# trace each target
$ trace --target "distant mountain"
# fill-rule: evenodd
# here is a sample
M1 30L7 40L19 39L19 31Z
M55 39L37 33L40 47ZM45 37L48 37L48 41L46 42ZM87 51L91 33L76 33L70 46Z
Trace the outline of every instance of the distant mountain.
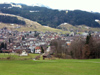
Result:
M45 7L39 7L43 5L37 6L29 6L22 4L18 4L20 5L16 4L12 3L13 4L0 4L0 12L5 13L11 14L18 15L31 20L34 21L35 21L43 25L52 27L57 28L60 24L64 23L68 23L74 26L79 25L85 25L91 27L100 27L100 25L96 20L95 22L96 18L98 20L100 20L100 15L99 13L85 12L87 11L76 10L72 11L68 10L59 10L61 11L52 9Z
M20 3L16 3L14 4L21 5L25 5L27 4Z
M48 6L43 4L37 3L35 3L29 6L33 6L34 7L35 6L42 7L51 8Z

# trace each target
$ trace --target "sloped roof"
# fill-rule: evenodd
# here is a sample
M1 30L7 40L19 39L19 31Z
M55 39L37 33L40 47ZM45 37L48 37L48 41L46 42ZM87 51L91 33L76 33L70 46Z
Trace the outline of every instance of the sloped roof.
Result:
M41 49L38 45L35 49Z

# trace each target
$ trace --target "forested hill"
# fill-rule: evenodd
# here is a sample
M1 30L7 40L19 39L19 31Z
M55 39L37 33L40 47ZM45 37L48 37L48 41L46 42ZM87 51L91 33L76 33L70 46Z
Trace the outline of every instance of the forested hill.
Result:
M16 17L9 16L1 15L0 16L0 22L7 23L11 23L16 24L25 25L26 24L25 21L20 20Z
M12 4L0 4L0 12L5 13L7 13L21 16L27 18L31 20L36 21L41 24L44 25L56 28L58 26L61 24L66 22L67 23L71 24L75 26L76 25L84 25L82 24L92 27L100 27L99 23L98 23L94 20L97 20L95 19L100 20L100 14L96 13L92 13L84 11L79 10L71 11L70 10L66 11L65 10L61 11L57 10L49 9L45 7L41 7L35 6L36 7L30 6L25 5L19 6L15 4L11 5Z

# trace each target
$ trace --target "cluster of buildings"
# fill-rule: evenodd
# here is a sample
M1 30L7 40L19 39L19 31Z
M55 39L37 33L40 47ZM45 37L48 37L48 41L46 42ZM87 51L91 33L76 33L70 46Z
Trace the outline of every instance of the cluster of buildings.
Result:
M50 44L51 40L57 39L60 40L65 40L66 42L66 46L68 46L72 43L70 42L73 41L75 37L78 38L76 37L81 36L86 37L86 34L84 33L85 35L78 35L76 34L75 36L74 32L69 34L70 35L64 34L53 32L48 32L50 31L46 32L39 32L35 31L23 32L25 31L21 32L8 30L5 26L4 28L0 29L0 50L2 50L4 52L8 51L9 52L20 52L22 50L27 50L28 52L35 53L41 53L41 51L42 47L45 51ZM100 38L100 33L95 33L94 37L96 38ZM3 42L6 47L3 46L2 48L1 42L2 44Z

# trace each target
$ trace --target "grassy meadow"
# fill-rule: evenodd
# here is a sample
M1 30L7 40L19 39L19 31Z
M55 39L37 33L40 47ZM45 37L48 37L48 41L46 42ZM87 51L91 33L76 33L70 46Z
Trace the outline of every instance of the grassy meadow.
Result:
M19 54L15 53L0 53L0 59L3 60L29 60L34 58L40 54L31 54L31 53L27 56L19 56Z
M100 59L93 59L85 60L69 59L64 59L48 60L31 60L33 59L25 60L18 60L19 57L21 59L24 58L28 58L32 57L33 58L37 55L39 54L30 54L29 56L25 57L20 57L18 55L18 57L15 55L11 55L12 57L14 56L17 60L4 60L0 59L0 75L100 75ZM3 58L1 57L5 55L1 54L0 54L0 58ZM6 53L5 58L8 56Z

